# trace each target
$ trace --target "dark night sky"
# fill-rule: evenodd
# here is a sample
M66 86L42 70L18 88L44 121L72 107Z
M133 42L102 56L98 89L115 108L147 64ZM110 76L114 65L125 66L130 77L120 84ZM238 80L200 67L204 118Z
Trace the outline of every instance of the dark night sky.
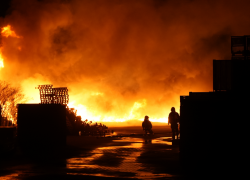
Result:
M244 0L233 1L217 0L202 1L198 0L184 0L180 1L162 0L63 0L43 1L27 0L13 0L11 9L5 17L0 18L0 28L9 24L20 38L2 38L4 63L4 67L1 71L1 78L7 81L20 84L29 95L38 94L33 88L39 84L51 83L55 86L68 86L70 94L70 101L76 105L80 105L83 110L90 111L97 116L101 114L100 119L111 117L142 119L146 113L153 118L159 118L166 117L170 110L170 106L179 106L179 95L186 95L191 91L212 91L212 59L230 59L230 37L236 35L248 35L250 31L249 21L250 13L249 9L250 1Z
M11 0L1 0L0 3L0 17L5 17L5 15L7 14L9 7L10 9L10 4Z

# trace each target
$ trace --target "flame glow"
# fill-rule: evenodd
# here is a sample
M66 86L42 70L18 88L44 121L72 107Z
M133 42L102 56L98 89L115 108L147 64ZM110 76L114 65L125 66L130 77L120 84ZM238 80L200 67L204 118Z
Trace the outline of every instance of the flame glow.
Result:
M67 87L69 95L69 107L77 109L77 113L84 120L107 122L125 122L131 120L143 120L147 114L152 122L168 122L167 117L172 106L179 112L180 102L180 96L187 95L191 92L205 92L213 90L213 59L231 59L230 44L230 37L234 35L243 35L250 31L250 27L246 25L250 15L249 7L250 1L236 3L220 1L206 2L195 0L191 1L185 0L180 3L173 1L140 0L134 1L117 1L109 0L81 1L77 0L65 1L31 1L16 0L11 3L11 7L8 15L0 19L1 32L2 42L0 57L1 75L1 79L15 85L21 85L24 93L32 98L28 103L40 103L39 91L34 89L37 85L48 84L53 84L53 87Z
M128 117L128 119L139 119L140 117L136 112L137 110L141 108L146 106L146 99L143 99L142 103L138 102L135 102L132 108L131 109L130 113Z
M11 31L11 26L9 25L6 26L1 28L1 32L0 35L4 37L8 37L11 36L9 37L22 38L16 34L12 29ZM2 50L0 46L0 68L3 68L4 66L4 60L2 54ZM18 49L21 50L21 48L19 45Z
M4 62L3 64L4 60L2 56L2 51L0 47L0 68L3 68L4 66Z
M143 121L144 119L145 118L141 116L141 114L136 113L136 110L145 106L146 106L146 99L143 99L142 102L143 103L137 102L136 101L131 109L129 114L123 117L115 116L110 116L100 115L98 112L96 113L91 112L91 110L88 110L88 107L81 104L75 105L75 101L71 101L68 105L68 106L77 110L77 115L85 119L82 119L83 122L86 119L96 122L123 122L127 120L134 120L132 119ZM167 117L163 118L158 118L150 117L150 121L155 122L167 123L168 122L168 118Z
M11 31L11 27L12 26L8 25L4 27L3 27L1 32L2 36L9 37L9 36L19 38L21 37L17 35L16 34L12 29Z

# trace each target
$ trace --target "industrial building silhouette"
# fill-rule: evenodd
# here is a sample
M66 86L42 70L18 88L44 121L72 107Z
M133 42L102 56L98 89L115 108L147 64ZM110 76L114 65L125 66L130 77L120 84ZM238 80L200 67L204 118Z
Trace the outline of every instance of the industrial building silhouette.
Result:
M245 132L245 124L248 119L249 99L248 90L250 50L250 36L231 36L231 60L213 60L213 92L190 92L188 96L180 96L180 130L181 134L180 145L180 157L184 173L191 175L202 175L202 176L219 174L222 176L229 175L242 170L241 165L244 158ZM239 148L239 143L243 148Z

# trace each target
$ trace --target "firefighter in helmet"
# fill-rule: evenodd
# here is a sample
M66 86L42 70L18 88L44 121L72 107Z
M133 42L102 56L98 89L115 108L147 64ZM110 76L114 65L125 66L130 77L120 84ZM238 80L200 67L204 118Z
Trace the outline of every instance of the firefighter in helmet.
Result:
M152 124L149 120L149 116L145 116L144 121L142 123L142 127L145 132L145 136L148 132L149 133L152 135L153 133L152 128Z
M176 112L174 106L173 108L172 106L171 111L169 114L168 121L168 125L171 124L172 133L172 137L174 141L175 139L175 135L177 135L177 140L178 138L178 133L179 135L178 126L180 118L179 114Z

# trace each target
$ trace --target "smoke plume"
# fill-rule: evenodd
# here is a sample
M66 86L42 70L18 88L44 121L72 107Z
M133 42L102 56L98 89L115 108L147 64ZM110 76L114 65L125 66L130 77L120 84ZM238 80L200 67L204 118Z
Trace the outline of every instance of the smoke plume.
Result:
M0 19L0 28L9 24L20 38L8 37L2 37L2 51L4 59L4 67L0 71L0 78L9 82L21 84L27 95L34 96L34 102L39 103L39 92L34 87L40 84L52 84L56 87L68 87L70 103L83 111L89 112L99 120L134 119L143 119L146 114L152 119L167 118L170 109L173 105L179 111L180 95L187 95L191 91L212 91L212 59L230 59L230 37L237 35L247 35L250 30L248 23L250 15L249 7L250 1L231 1L215 0L209 1L187 0L178 1L156 0L55 0L13 0L8 15Z

